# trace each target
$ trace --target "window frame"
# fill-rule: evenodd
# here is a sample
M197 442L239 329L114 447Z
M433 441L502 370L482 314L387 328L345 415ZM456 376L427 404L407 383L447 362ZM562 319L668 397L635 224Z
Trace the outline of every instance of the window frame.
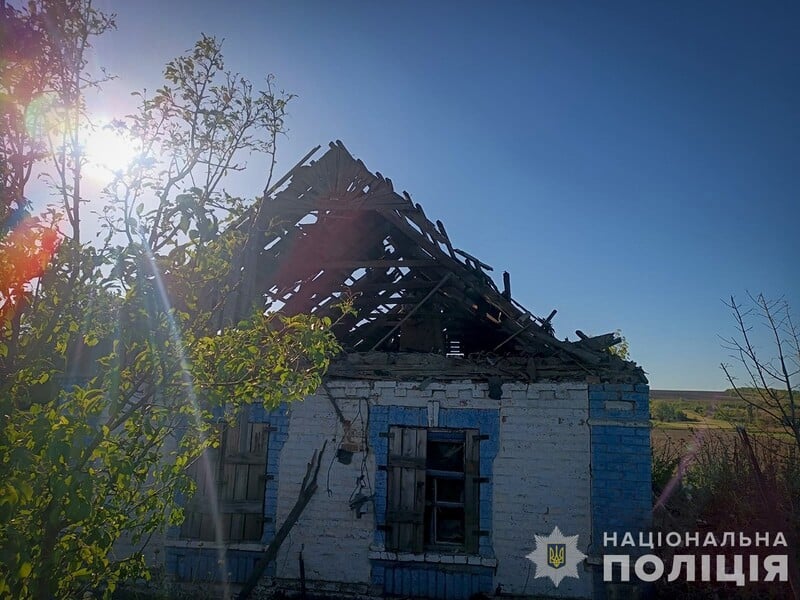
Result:
M479 538L480 455L479 442L481 437L478 429L471 428L420 427L391 425L388 432L389 442L387 450L387 486L385 532L385 546L387 550L418 553L428 551L458 554L477 554ZM458 471L431 468L428 450L432 443L447 443L455 440L463 445L463 469ZM439 508L463 508L463 542L449 542L436 539L436 521ZM430 485L438 486L436 480L459 479L464 481L463 496L460 502L440 500L434 495L432 500L428 493Z

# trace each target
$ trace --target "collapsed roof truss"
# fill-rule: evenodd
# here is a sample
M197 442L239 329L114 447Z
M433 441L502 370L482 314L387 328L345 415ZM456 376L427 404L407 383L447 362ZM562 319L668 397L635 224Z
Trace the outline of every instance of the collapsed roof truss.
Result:
M493 269L467 252L454 247L441 221L431 222L419 204L415 204L407 193L396 193L390 179L369 171L361 161L353 158L340 141L335 143L316 161L310 160L311 153L279 182L279 190L269 193L237 226L258 236L248 270L248 297L263 299L267 310L279 310L287 314L311 313L340 318L339 302L349 298L357 312L339 319L334 330L347 353L404 351L473 356L488 355L526 357L528 379L541 377L533 364L558 366L555 372L616 380L645 381L642 369L605 351L620 340L611 334L594 337L583 336L576 343L556 339L549 319L534 315L512 299L509 290L500 291L488 273Z

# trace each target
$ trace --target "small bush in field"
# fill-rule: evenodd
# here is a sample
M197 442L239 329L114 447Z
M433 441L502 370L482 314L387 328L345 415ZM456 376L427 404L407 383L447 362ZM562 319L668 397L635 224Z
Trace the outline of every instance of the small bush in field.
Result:
M652 415L655 420L666 422L685 422L690 420L687 414L682 410L678 408L673 404L668 402L657 402L653 404Z

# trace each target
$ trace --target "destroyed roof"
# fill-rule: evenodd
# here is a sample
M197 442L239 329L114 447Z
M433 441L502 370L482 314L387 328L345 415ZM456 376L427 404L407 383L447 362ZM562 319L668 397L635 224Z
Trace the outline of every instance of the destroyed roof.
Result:
M289 314L311 313L339 318L338 302L350 298L358 314L343 316L333 329L347 355L331 371L338 374L404 376L427 369L431 372L483 376L500 375L526 381L569 380L638 383L647 382L641 368L606 351L620 340L613 334L590 337L576 331L579 341L562 341L555 337L551 321L556 311L543 318L527 310L511 297L507 273L502 292L489 275L492 268L467 252L454 247L441 220L433 223L407 193L395 193L391 180L369 170L337 140L318 160L309 160L319 148L313 150L270 190L238 226L264 235L247 284L249 298L264 298L266 308Z

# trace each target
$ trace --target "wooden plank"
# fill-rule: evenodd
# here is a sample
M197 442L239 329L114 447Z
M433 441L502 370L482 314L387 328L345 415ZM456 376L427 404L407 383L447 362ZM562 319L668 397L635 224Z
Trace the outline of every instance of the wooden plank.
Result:
M249 465L232 465L234 472L234 480L232 494L232 499L235 501L243 501L247 499L248 483L248 475Z
M402 320L397 324L377 342L372 346L371 350L375 350L382 343L386 340L407 320L412 316L451 278L451 273L448 272L433 289L430 290L426 295L412 310L408 312Z
M399 512L402 500L402 482L401 477L402 469L393 466L393 457L402 454L402 428L396 427L391 427L389 431L388 447L387 474L387 525L389 526L386 533L386 548L396 550L399 548L400 529L397 524L389 520L390 515L394 513Z
M424 457L397 455L392 455L390 458L390 465L405 469L410 469L425 468L425 459Z
M214 517L209 513L201 513L201 521L199 526L198 537L201 540L206 541L210 541L215 539Z
M244 522L242 534L242 539L245 541L258 541L261 539L263 530L263 517L259 514L247 514L243 516Z
M422 523L425 517L416 510L404 510L399 511L395 511L386 514L390 516L393 523L410 524L415 524Z
M440 263L435 260L411 260L389 259L349 259L351 260L323 262L320 265L321 268L332 269L349 269L356 270L360 268L375 268L388 269L394 267L420 268L437 267L441 267Z
M225 516L230 524L227 530L227 535L226 539L231 541L243 539L244 525L244 518L242 514L237 513L233 513Z
M413 530L412 551L419 553L424 552L424 523L426 492L426 469L424 463L422 466L415 469L414 506L415 512L421 517L419 521L413 525ZM424 428L417 429L415 452L417 459L421 461L426 461L427 449L427 430Z
M226 513L253 513L262 514L263 502L259 501L245 500L240 500L238 501L228 501L220 502L219 507L219 511Z
M479 511L480 487L480 439L478 430L466 430L465 435L465 487L464 491L465 531L465 551L473 554L478 552L479 538L478 532L480 528Z
M261 500L263 505L263 500L265 492L265 484L266 480L264 464L254 464L246 467L248 471L247 478L247 490L245 499L257 501Z
M355 286L343 287L342 291L358 293L369 294L380 292L384 292L389 295L411 290L424 290L429 289L436 285L436 281L409 280L405 282L405 278L402 278L395 283L367 283Z
M493 267L481 261L477 258L470 254L462 250L458 249L454 249L455 253L462 256L476 265L476 266L489 271L493 271Z
M395 467L401 471L400 486L401 484L399 511L406 513L416 511L414 493L416 486L416 469L404 467ZM401 429L401 457L413 459L417 458L416 449L417 430L406 427ZM399 529L399 538L398 542L400 550L409 550L414 544L414 528L413 523L406 522L396 522Z
M391 427L389 434L389 455L387 463L387 529L386 538L387 548L408 551L422 551L424 540L425 467L426 431L420 428L404 427Z
M260 423L258 424L251 424L251 435L250 452L258 456L262 456L266 464L266 454L269 436L269 434L272 428L268 424Z

